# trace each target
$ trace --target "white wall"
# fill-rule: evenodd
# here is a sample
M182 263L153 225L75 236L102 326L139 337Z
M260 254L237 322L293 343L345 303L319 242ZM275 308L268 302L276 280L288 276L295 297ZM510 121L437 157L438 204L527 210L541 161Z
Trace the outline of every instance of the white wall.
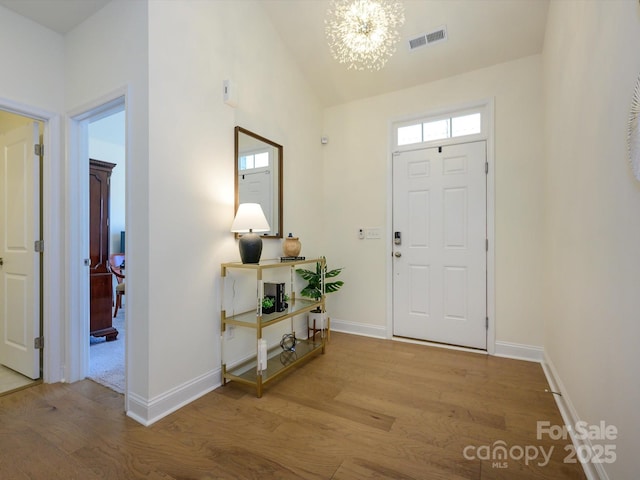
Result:
M233 126L240 125L284 145L284 230L301 237L305 256L319 255L321 221L312 215L319 207L315 190L323 179L320 145L322 110L257 2L134 2L115 0L62 38L0 7L2 51L15 65L15 76L2 76L0 86L10 99L58 111L82 112L122 91L127 93L127 264L128 335L127 412L147 424L220 382L219 319L219 263L238 259L237 243L229 230L233 215ZM81 323L82 318L52 324L61 337L59 351L69 353L73 339L69 327ZM237 82L240 103L236 110L222 103L222 80L229 78ZM67 190L78 191L72 161L58 170L66 173ZM264 258L281 255L281 240L265 240ZM59 231L67 241L82 236L82 230ZM3 47L23 40L26 46L17 53ZM59 201L69 207L75 200L67 192ZM68 368L78 359L61 358L59 366ZM40 81L43 65L52 79L50 83ZM60 224L72 219L60 211L57 217ZM68 253L82 259L83 252L70 249Z
M640 43L640 5L635 1L579 2L551 2L544 53L546 125L546 231L545 348L579 417L593 425L603 421L619 428L616 463L604 466L610 479L636 478L640 445L640 383L638 379L640 324L640 296L638 292L640 265L640 182L635 180L629 165L626 147L627 122L634 86L640 67L637 48Z
M316 201L304 191L321 175L321 109L293 63L258 2L188 2L156 1L149 4L149 75L151 79L149 91L149 130L150 134L149 171L149 291L154 293L149 306L149 398L161 402L165 395L178 387L210 388L220 383L220 299L220 262L239 260L237 244L230 230L234 212L234 125L240 125L284 146L284 229L301 235L306 255L312 255L320 241L314 240L320 228L308 215ZM238 88L238 105L235 109L223 103L222 88L224 78L233 80ZM263 259L281 255L281 240L265 240Z
M128 410L135 399L147 399L149 390L149 358L148 351L149 305L151 301L148 287L149 281L149 221L148 84L148 21L147 2L141 1L134 2L114 0L86 21L65 36L65 61L66 111L78 112L101 99L110 97L115 91L127 90L126 120L127 130L127 234L127 313L129 321L127 328L128 347L127 370ZM81 232L69 231L68 235L71 239L80 236ZM68 182L73 180L73 169L67 168ZM70 319L71 324L78 324L81 319Z
M327 299L332 319L364 325L373 330L386 329L386 314L390 299L387 295L387 240L358 240L357 229L361 227L381 227L385 232L392 213L387 211L389 189L390 122L394 119L416 116L435 110L495 97L495 218L496 340L536 346L542 346L542 305L540 293L544 271L542 267L541 234L543 224L542 179L542 134L541 57L536 55L420 86L327 109L324 131L330 140L324 151L325 178L324 187L324 249L330 267L346 267L341 277L345 282L343 289Z
M62 112L64 99L64 76L63 72L64 58L64 44L62 36L0 6L0 57L4 74L0 76L0 97L53 112Z

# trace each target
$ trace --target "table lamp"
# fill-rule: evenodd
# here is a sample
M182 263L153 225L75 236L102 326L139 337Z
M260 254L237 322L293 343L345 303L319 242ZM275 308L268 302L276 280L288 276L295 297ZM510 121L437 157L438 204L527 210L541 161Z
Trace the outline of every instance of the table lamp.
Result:
M244 203L239 205L231 228L231 232L240 233L244 233L239 240L239 249L242 263L247 264L252 264L259 263L262 249L262 238L253 232L262 232L269 231L270 227L261 207L258 203Z

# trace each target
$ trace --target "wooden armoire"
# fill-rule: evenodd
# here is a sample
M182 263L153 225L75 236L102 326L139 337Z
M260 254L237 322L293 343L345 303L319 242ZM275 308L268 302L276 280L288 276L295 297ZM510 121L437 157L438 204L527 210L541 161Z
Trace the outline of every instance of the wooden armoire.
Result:
M90 207L89 218L90 265L89 269L90 287L90 335L97 337L106 337L107 342L117 338L118 332L112 325L113 287L112 275L108 267L110 235L109 228L110 182L111 173L116 164L90 159L89 186Z

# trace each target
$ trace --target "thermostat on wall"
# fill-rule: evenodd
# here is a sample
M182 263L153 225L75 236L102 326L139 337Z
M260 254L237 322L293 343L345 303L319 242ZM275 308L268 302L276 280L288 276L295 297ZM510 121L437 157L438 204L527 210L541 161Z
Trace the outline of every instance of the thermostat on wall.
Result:
M236 107L238 103L237 94L237 88L235 85L235 83L230 80L223 80L223 99L226 104L232 107Z

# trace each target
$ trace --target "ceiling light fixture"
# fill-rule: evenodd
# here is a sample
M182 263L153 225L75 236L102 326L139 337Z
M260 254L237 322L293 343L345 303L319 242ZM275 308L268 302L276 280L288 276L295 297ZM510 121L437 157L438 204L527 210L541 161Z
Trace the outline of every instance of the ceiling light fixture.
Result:
M380 70L395 51L399 35L397 30L404 22L404 10L402 4L395 0L331 0L325 23L325 30L332 55L336 60L347 65L349 69L362 70Z

